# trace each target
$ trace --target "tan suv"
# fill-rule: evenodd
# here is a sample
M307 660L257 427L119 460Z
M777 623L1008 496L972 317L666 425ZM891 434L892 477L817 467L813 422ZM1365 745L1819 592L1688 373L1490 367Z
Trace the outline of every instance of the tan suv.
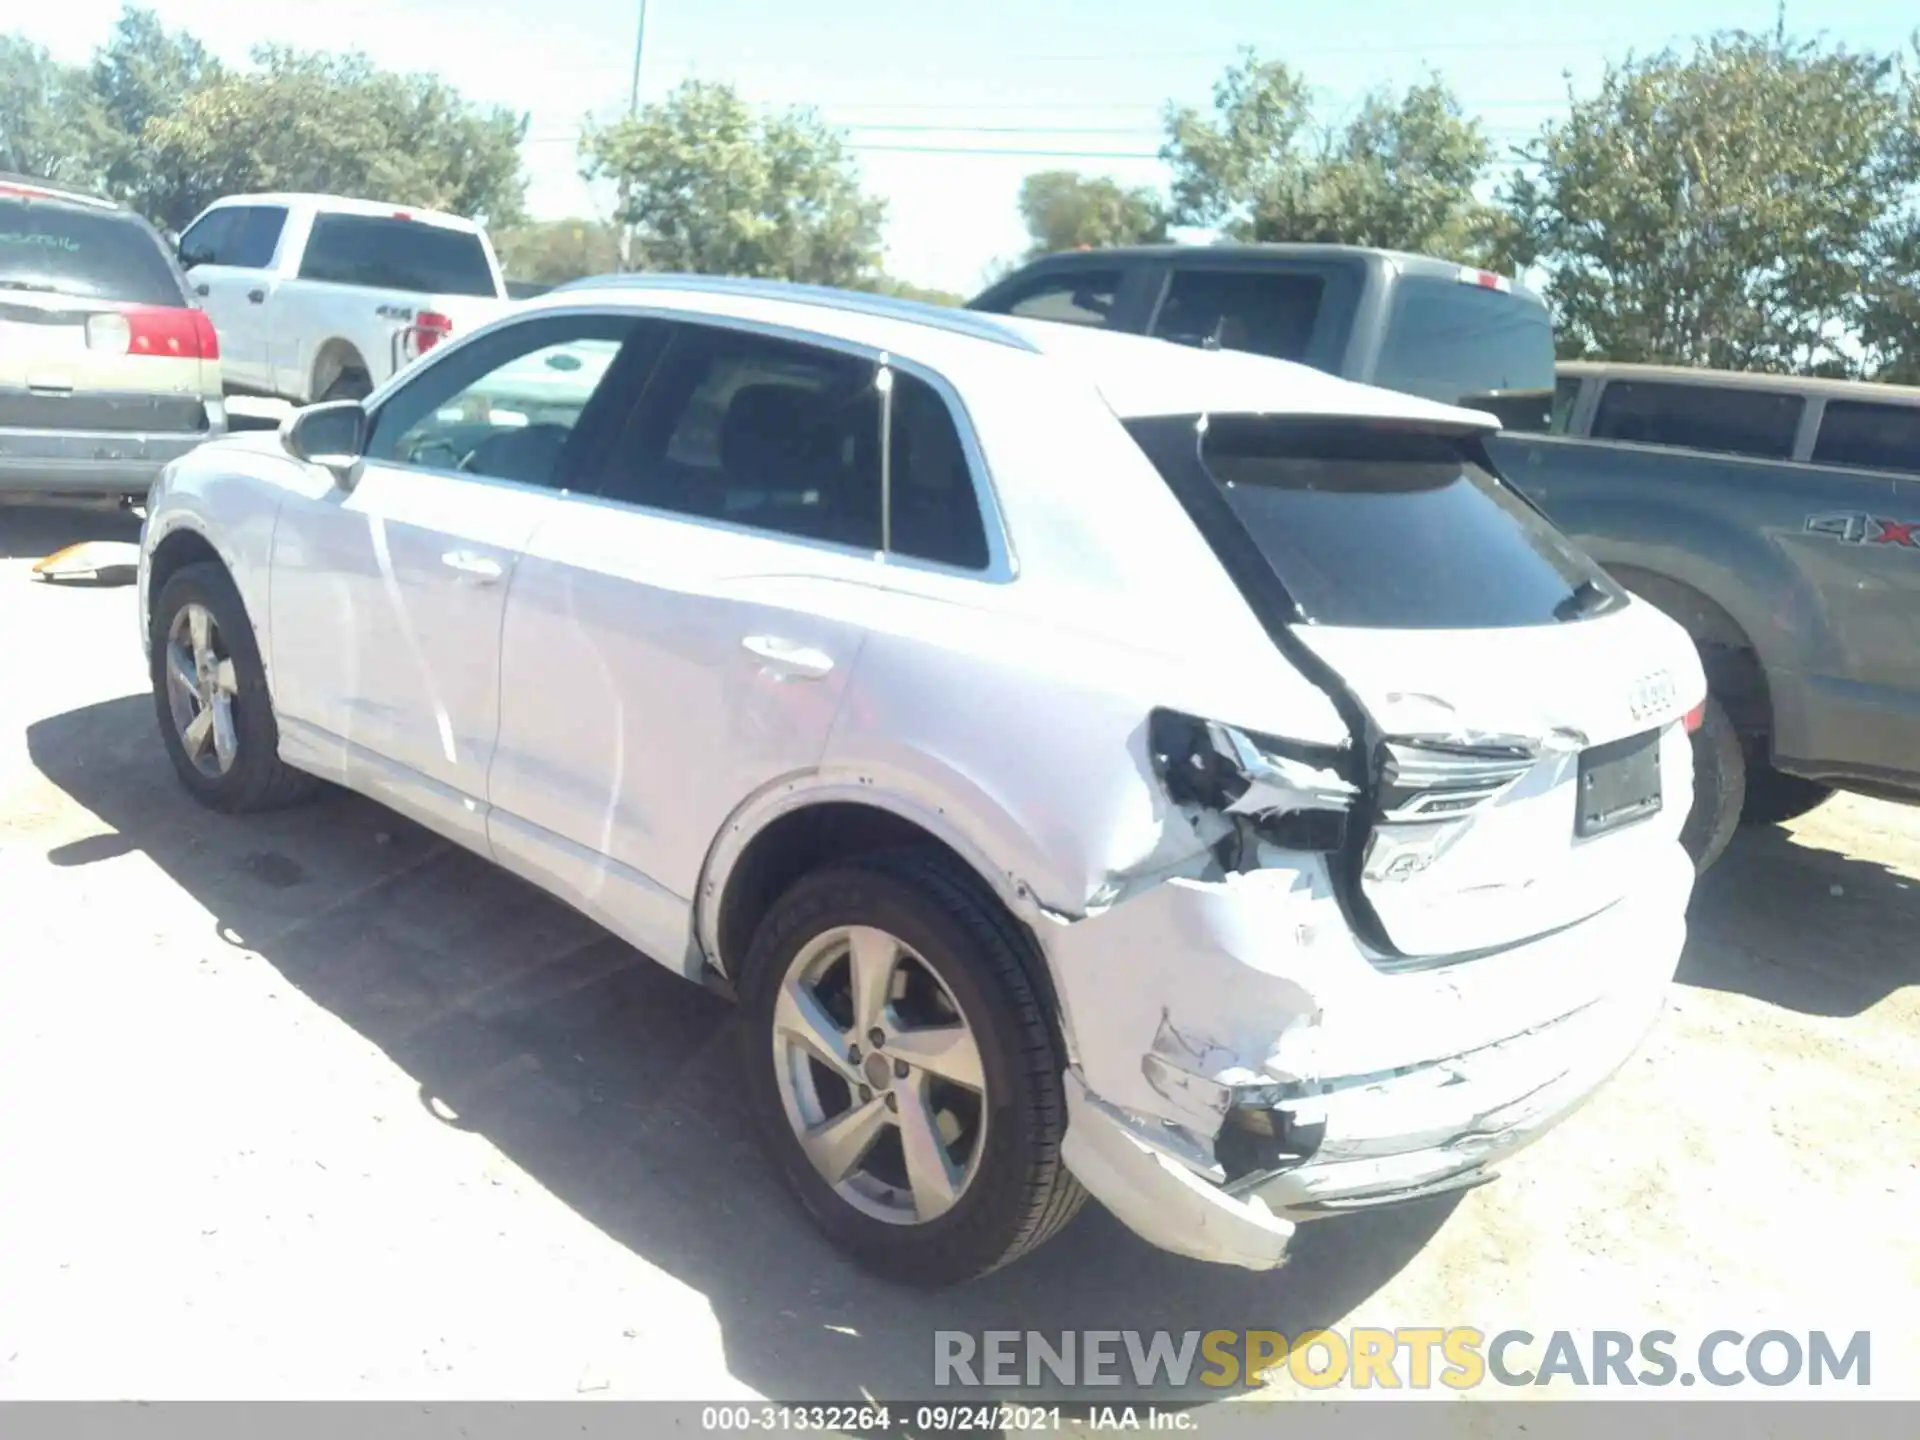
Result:
M159 234L142 217L106 201L23 177L0 174L0 494L143 496L162 465L227 430L217 335L206 314L192 304L184 276Z

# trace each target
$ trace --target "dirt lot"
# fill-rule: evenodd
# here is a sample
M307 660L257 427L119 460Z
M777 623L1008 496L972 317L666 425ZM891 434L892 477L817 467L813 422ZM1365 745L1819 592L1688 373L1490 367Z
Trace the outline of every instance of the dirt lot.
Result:
M1746 832L1696 896L1693 937L1669 1011L1641 1056L1588 1108L1486 1187L1454 1200L1308 1227L1283 1272L1250 1275L1161 1256L1092 1209L1041 1254L982 1283L938 1297L901 1293L865 1279L814 1238L760 1159L735 1089L730 1014L557 905L368 804L340 794L286 815L237 822L198 811L176 785L155 736L129 587L57 588L31 581L27 561L73 539L134 531L118 517L0 506L0 1141L0 1394L9 1397L851 1397L931 1394L933 1330L1473 1325L1489 1330L1672 1329L1686 1346L1714 1329L1873 1331L1872 1393L1920 1395L1920 840L1920 812L1843 797L1789 829Z

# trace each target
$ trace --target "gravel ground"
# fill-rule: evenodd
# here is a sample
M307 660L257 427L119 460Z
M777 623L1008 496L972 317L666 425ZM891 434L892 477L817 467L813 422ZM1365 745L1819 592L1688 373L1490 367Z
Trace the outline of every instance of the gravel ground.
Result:
M155 735L129 586L56 587L31 580L28 562L72 539L133 535L123 516L0 505L0 934L0 1397L189 1398L923 1397L930 1394L935 1329L1276 1329L1364 1325L1677 1332L1682 1352L1712 1329L1873 1332L1872 1394L1920 1397L1920 1229L1920 812L1842 796L1791 827L1744 832L1695 898L1693 935L1668 1012L1644 1050L1595 1102L1487 1186L1461 1197L1309 1226L1284 1271L1257 1276L1154 1253L1095 1209L1026 1263L945 1296L906 1294L865 1279L815 1238L760 1159L735 1088L731 1013L551 901L369 804L340 794L293 812L241 822L200 812L176 785Z

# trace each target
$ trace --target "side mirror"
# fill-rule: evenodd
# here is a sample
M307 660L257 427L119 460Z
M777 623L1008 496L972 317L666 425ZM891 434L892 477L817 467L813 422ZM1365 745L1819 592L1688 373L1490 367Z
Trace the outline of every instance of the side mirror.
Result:
M279 431L282 447L295 459L327 468L343 490L351 490L356 482L369 428L369 415L360 401L345 400L315 404L295 411L282 424Z

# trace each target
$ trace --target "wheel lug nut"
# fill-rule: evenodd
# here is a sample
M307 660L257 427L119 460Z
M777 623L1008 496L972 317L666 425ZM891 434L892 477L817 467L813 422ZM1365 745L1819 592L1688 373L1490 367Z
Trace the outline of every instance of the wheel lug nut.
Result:
M886 1037L884 1031L876 1027L869 1031L868 1039L873 1048L878 1049L883 1047Z
M899 1107L898 1097L896 1093L889 1091L885 1097L885 1104L889 1110L897 1112Z
M894 1062L894 1074L896 1078L903 1079L907 1078L910 1069L904 1060L896 1059Z
M862 1104L871 1101L873 1093L869 1086L863 1084L858 1087L858 1094Z
M862 1057L860 1047L856 1044L849 1047L847 1059L850 1064L857 1065L861 1062Z

